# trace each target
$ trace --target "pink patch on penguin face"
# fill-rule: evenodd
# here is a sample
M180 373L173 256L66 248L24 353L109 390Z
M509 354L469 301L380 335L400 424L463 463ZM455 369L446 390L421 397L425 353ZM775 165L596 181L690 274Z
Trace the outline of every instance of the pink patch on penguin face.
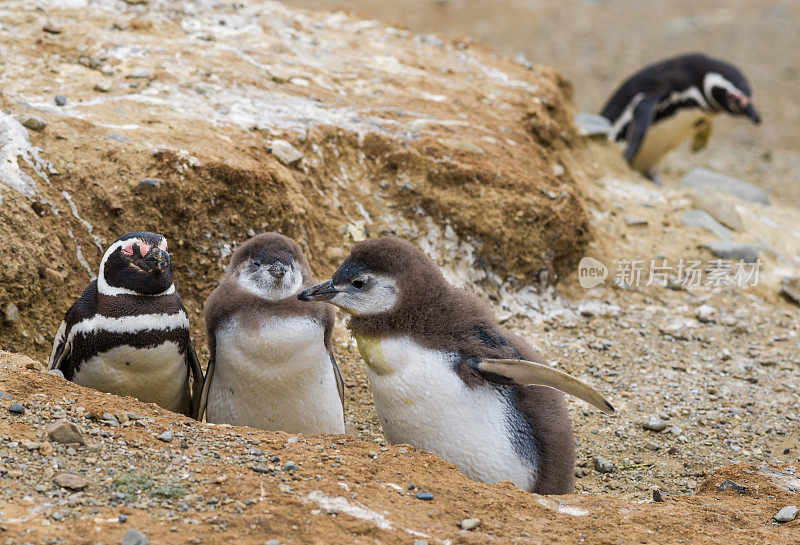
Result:
M131 246L124 247L121 249L122 253L126 255L131 256L133 255L133 244L129 245Z
M145 257L152 247L152 245L150 245L144 242L140 241L138 243L138 249L142 257Z

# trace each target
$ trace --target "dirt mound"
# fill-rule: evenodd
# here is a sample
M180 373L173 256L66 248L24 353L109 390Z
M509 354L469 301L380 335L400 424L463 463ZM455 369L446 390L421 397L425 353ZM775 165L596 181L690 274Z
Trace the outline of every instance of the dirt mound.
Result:
M798 503L798 466L760 467L749 465L729 466L709 477L698 496L668 495L663 503L634 503L607 496L579 496L544 497L524 492L507 483L488 485L472 482L440 458L405 445L385 446L345 436L297 436L194 422L154 406L85 389L38 370L34 360L4 352L0 354L0 425L2 465L0 473L6 494L0 523L5 535L23 535L26 542L50 542L59 537L73 543L116 542L131 527L146 532L152 543L262 543L277 536L281 543L410 543L417 539L454 543L671 543L690 538L692 543L794 543L799 522L778 525L770 519L783 505ZM45 427L65 419L81 427L88 446L66 445L49 441ZM457 523L468 518L481 519L475 530L461 530ZM8 411L15 402L26 407L23 415ZM433 492L432 501L417 499L418 492ZM719 485L732 480L744 493Z
M470 42L449 43L337 14L312 15L269 2L180 8L168 3L106 5L58 9L59 2L43 2L44 11L32 11L27 2L6 2L1 8L6 31L0 37L5 64L2 99L2 152L6 158L0 188L0 235L4 242L4 262L0 274L0 307L15 306L0 333L4 347L44 357L64 311L96 271L103 249L121 233L144 229L161 232L171 241L178 286L203 345L199 312L236 243L261 230L278 230L300 241L319 277L331 272L355 239L393 232L425 243L432 252L447 240L467 241L474 253L467 267L503 279L550 282L570 272L590 238L586 214L573 189L574 179L562 166L584 145L573 132L570 86L549 68L527 68ZM303 159L282 158L271 152L273 140L289 141Z

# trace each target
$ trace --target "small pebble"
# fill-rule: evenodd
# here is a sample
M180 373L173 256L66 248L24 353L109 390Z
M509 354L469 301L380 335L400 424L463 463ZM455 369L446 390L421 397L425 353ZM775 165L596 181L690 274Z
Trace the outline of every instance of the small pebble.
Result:
M3 309L5 322L9 325L13 325L19 321L19 311L17 306L12 302L5 306L4 311Z
M271 470L268 467L260 465L255 465L250 467L252 470L258 473L270 473Z
M163 181L162 179L158 178L147 178L140 181L138 185L141 187L159 187Z
M663 502L665 501L664 496L660 489L658 487L654 487L652 490L652 497L654 502Z
M481 520L478 518L470 518L462 520L459 524L460 528L464 530L471 531L477 529L481 524Z
M713 323L716 321L717 311L713 306L707 304L703 304L695 310L695 316L698 321L705 323Z
M124 514L120 514L118 518L119 522L121 523L125 523L127 520L127 516Z
M149 545L149 541L147 537L142 533L134 528L129 528L125 533L123 537L122 545Z
M298 469L298 467L296 463L292 461L290 461L285 463L283 467L284 471L293 471Z
M172 442L173 438L173 433L170 429L156 436L157 439L167 443Z
M800 510L795 505L789 505L791 506L786 506L781 509L775 514L773 518L778 522L790 522L794 520L797 516Z
M600 456L596 456L593 460L593 463L595 470L601 473L611 473L614 471L615 467L613 463Z
M653 415L648 418L648 420L642 423L642 429L653 431L660 432L667 428L667 424L661 420L658 416Z
M25 412L25 407L19 403L15 403L10 406L8 410L12 413L15 414L24 414Z
M414 496L418 499L426 501L430 501L434 499L434 494L431 492L419 492Z
M56 95L55 100L55 104L58 106L62 107L66 105L67 103L67 98L63 95L58 94L60 95Z
M44 130L47 126L47 122L43 119L39 117L35 116L27 116L20 119L20 123L27 128L35 131L40 132Z
M280 544L279 540L275 539L270 539L263 544L266 545L280 545Z

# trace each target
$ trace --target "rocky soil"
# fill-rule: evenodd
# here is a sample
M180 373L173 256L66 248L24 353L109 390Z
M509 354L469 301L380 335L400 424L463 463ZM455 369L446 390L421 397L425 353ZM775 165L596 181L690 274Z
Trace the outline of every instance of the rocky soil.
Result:
M12 543L119 543L128 528L140 529L154 543L477 543L793 543L800 521L775 522L779 508L800 504L800 316L796 305L779 295L782 279L799 271L800 214L789 190L774 186L781 169L765 161L766 178L753 178L730 161L709 165L774 190L769 206L716 191L698 191L677 184L692 162L669 168L666 188L656 187L627 170L613 145L580 135L573 124L572 86L552 69L515 61L469 39L446 39L335 14L307 12L269 3L5 2L0 7L0 155L0 246L4 255L0 283L0 370L0 540ZM600 388L619 410L612 418L569 400L579 447L576 494L551 499L524 493L507 484L472 483L436 456L383 441L359 355L340 315L334 342L347 387L347 417L358 436L301 437L198 423L149 405L84 389L47 374L33 359L43 363L64 310L82 292L106 245L123 232L145 228L166 234L199 351L205 348L201 309L237 242L260 230L277 229L300 240L319 278L331 273L354 240L391 232L412 239L436 259L453 283L470 286L488 299L504 323L540 346L552 364ZM654 264L701 260L704 271L715 257L706 246L722 237L757 252L762 263L755 287L648 281ZM757 144L721 130L708 153L715 157L731 138L750 154L765 144L788 147L767 124ZM585 290L575 268L585 254L608 266L606 282ZM616 282L629 260L642 260L642 282ZM687 212L710 214L712 231L685 225ZM82 445L58 442L69 429L63 419L78 425ZM577 100L583 106L587 91L578 77ZM471 517L481 522L469 531L457 525ZM574 77L575 64L555 65Z

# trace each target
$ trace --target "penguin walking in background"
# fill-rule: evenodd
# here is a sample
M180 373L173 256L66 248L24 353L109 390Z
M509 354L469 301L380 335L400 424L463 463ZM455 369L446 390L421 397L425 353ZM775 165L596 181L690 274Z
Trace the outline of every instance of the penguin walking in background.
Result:
M563 494L573 491L575 444L564 398L560 390L581 398L609 414L614 408L593 389L569 375L542 364L542 358L526 341L499 325L492 312L474 293L449 285L433 260L413 245L398 238L386 237L360 242L330 280L302 291L297 297L304 301L327 301L352 314L349 327L365 360L376 409L385 435L391 443L407 443L435 453L458 466L471 479L491 483L508 480L523 489L542 494Z
M190 337L188 317L173 283L173 270L165 239L162 235L148 232L134 232L120 237L107 249L100 263L98 278L90 283L79 300L70 307L57 333L47 368L60 370L66 379L81 385L122 396L131 396L145 402L151 402L169 410L197 418L203 381L203 375Z
M225 277L206 302L205 317L210 355L201 407L208 421L295 433L344 433L343 382L332 352L331 337L335 319L333 309L327 305L300 303L296 294L303 288L315 284L309 265L298 243L276 232L254 236L235 251Z
M697 53L678 56L646 67L626 80L612 96L600 114L613 124L609 137L613 141L626 142L625 157L632 168L652 180L658 181L652 169L664 156L688 138L692 138L692 151L698 151L706 145L711 133L713 116L722 112L737 116L745 116L756 124L760 124L760 117L753 104L751 87L741 71L731 64Z

